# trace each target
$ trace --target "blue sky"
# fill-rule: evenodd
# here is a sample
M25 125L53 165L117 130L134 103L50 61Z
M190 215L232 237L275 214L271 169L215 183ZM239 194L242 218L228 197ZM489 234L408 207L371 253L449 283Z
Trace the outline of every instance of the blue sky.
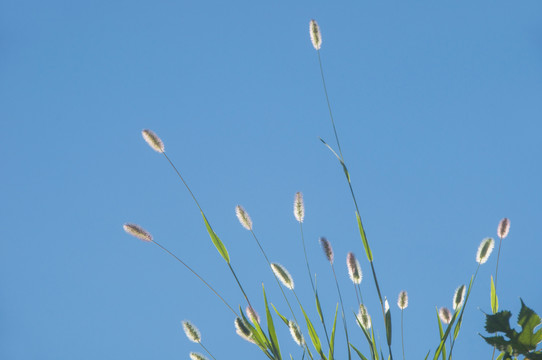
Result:
M357 254L364 272L363 293L383 347L386 336L377 313L377 297L356 227L353 205L339 164L317 138L334 143L319 73L317 56L309 41L308 26L311 17L318 20L324 37L321 54L339 135L373 252L382 290L392 304L394 356L400 360L400 313L394 303L400 290L408 290L411 303L404 313L406 358L419 359L438 344L435 307L450 306L453 291L476 271L475 252L483 237L496 237L497 224L504 216L511 218L511 233L503 242L498 283L501 307L517 314L521 299L542 314L542 292L539 265L542 243L539 226L541 217L542 3L536 0L517 3L494 1L439 3L424 1L375 4L365 1L323 2L53 1L1 1L0 6L0 116L3 131L0 221L2 229L0 256L0 358L5 359L168 359L185 358L198 347L186 340L179 323L188 318L202 330L204 342L217 359L265 358L256 348L235 335L232 314L192 275L155 246L125 235L121 224L134 221L149 230L157 240L195 268L233 304L245 305L232 277L209 240L195 205L165 160L146 145L139 132L150 127L164 140L167 152L183 174L230 253L233 264L259 312L263 312L261 282L265 283L272 302L285 311L278 289L250 234L239 225L233 209L240 203L251 214L256 232L271 258L289 268L305 306L315 315L297 225L291 210L295 192L304 192L306 211L304 229L311 266L317 274L322 303L330 323L337 299L332 276L317 240L324 235L332 242L347 312L355 309L355 298L344 264L347 251ZM492 350L477 334L483 330L483 311L489 312L489 277L495 270L496 252L478 274L455 351L456 358L489 358ZM298 359L301 354L285 327L278 327L282 349ZM366 352L362 332L350 321L351 340Z

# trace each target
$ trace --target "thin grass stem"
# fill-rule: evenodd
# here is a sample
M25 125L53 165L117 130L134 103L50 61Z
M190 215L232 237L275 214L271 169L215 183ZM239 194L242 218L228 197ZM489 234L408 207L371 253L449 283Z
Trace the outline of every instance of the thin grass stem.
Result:
M208 355L209 353L209 356L215 360L216 360L216 359L203 344L204 343L200 342L199 343L202 347L207 353Z
M335 281L338 293L341 306L343 324L345 331L347 345L348 351L348 359L350 360L351 358L351 354L349 337L348 333L346 320L345 315L343 302L342 297L335 270L333 264L331 264L331 266Z

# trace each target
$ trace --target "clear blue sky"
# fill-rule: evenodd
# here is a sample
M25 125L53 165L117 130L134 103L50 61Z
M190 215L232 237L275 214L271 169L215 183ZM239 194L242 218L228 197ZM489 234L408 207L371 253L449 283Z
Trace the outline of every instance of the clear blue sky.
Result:
M316 239L324 235L332 242L347 312L355 308L355 298L344 264L347 251L355 251L366 274L361 286L383 347L385 338L370 272L357 231L352 202L339 164L317 137L334 144L315 52L309 41L308 20L317 18L323 34L322 58L337 127L373 252L382 290L392 304L394 356L400 360L399 312L395 304L399 290L408 290L411 302L404 315L406 359L420 359L437 345L435 306L451 306L453 291L476 271L475 252L483 237L496 237L497 223L505 216L511 219L511 230L501 252L499 291L501 306L517 314L521 298L542 314L542 292L540 271L542 200L542 1L393 2L383 5L365 1L229 1L42 1L4 0L0 2L0 119L2 126L0 289L0 359L181 359L199 348L185 338L179 322L188 318L201 329L206 344L218 359L265 358L256 347L240 339L234 332L232 315L201 283L157 247L127 236L122 229L123 222L139 223L209 280L233 304L244 304L234 282L209 239L195 205L164 159L145 144L139 132L148 127L159 134L227 247L243 283L262 314L261 282L266 283L271 301L286 312L274 280L249 233L238 224L233 207L241 203L252 216L255 230L271 258L288 268L311 315L315 315L292 203L295 192L303 191L307 208L304 229L312 268L316 273L328 323L338 301L329 268ZM489 276L495 272L496 252L478 274L455 352L457 359L490 358L492 350L477 334L483 330L483 311L489 312ZM278 326L283 352L301 357L286 328ZM353 342L367 350L361 331L349 321Z

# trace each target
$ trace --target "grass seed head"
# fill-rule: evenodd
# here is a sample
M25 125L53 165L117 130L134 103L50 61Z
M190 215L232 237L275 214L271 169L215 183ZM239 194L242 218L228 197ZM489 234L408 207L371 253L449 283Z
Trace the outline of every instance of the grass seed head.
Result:
M465 286L464 284L460 286L456 289L456 290L453 297L453 310L455 311L463 304L465 296Z
M303 336L299 327L296 323L291 320L290 320L288 324L291 335L294 340L300 347L304 347L305 343L304 337Z
M499 223L497 231L499 237L502 239L506 238L509 232L510 226L510 220L507 218L503 218Z
M248 230L252 230L252 221L250 217L246 211L242 206L238 205L237 205L235 209L236 215L239 221L244 228Z
M196 352L190 352L190 359L193 360L208 360L208 358L201 354Z
M330 264L333 264L334 258L334 253L330 243L325 237L321 237L319 240L325 255Z
M252 307L248 306L247 306L245 310L246 313L249 319L254 323L258 323L260 322L260 318L258 314Z
M400 292L398 298L398 303L397 301L398 307L402 310L403 310L408 307L408 296L407 292L403 290L403 291Z
M252 332L248 326L243 319L237 317L235 320L234 324L236 329L236 333L242 338L249 342L254 343L256 343L255 342L252 336Z
M186 321L182 321L182 323L183 329L186 335L189 340L195 343L200 343L201 341L201 335L199 331L196 326L194 326L190 321L184 320Z
M165 149L164 150L164 145L162 141L152 130L146 129L142 131L142 135L144 139L152 149L160 153L164 153Z
M154 240L153 239L152 235L140 226L135 224L127 223L123 224L123 228L125 232L143 241L147 242L151 242Z
M479 264L483 264L487 261L493 250L494 246L494 239L492 238L487 238L483 239L478 249L476 256L476 260Z
M355 284L360 284L362 280L362 273L360 265L354 254L350 251L347 255L347 266L350 278L354 283Z
M365 305L361 304L357 315L359 322L364 329L368 331L371 327L371 318L369 314Z
M451 312L448 308L444 307L441 307L439 311L439 316L443 324L449 324L451 320L452 317Z
M277 263L271 263L271 267L274 273L283 284L286 287L291 290L295 289L294 288L294 283L293 279L288 271L281 265Z
M303 222L305 213L303 198L303 196L301 192L297 192L295 195L294 204L294 215L297 221L301 223Z
M313 47L318 51L321 47L322 39L320 29L317 22L314 19L310 21L310 36Z

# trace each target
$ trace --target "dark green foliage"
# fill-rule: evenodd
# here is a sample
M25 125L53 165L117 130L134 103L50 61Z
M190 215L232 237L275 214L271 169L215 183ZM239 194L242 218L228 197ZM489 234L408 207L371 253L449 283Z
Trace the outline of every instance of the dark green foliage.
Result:
M522 328L519 333L510 326L511 313L508 311L501 311L495 314L486 314L486 323L485 328L487 332L492 334L501 333L505 335L497 335L489 337L482 336L488 344L495 347L500 351L504 353L504 359L510 359L517 356L522 355L531 360L542 360L542 350L536 351L536 347L542 340L542 328L537 331L534 330L542 323L542 319L520 299L521 303L521 309L519 313L517 323Z

